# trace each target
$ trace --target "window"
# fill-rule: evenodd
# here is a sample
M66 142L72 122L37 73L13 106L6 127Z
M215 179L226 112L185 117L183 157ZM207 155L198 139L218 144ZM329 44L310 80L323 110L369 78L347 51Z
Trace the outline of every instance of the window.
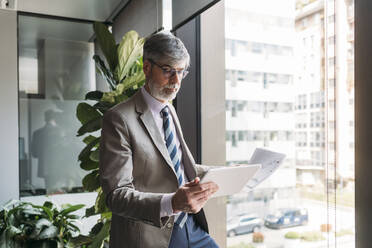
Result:
M335 45L336 41L336 36L332 36L328 38L329 45Z
M80 152L85 146L81 138L76 136L80 123L75 116L77 104L83 101L87 92L96 89L95 74L95 69L92 57L94 53L94 43L89 41L93 34L91 23L82 23L63 20L57 20L41 17L19 15L19 108L20 128L19 132L20 146L20 197L25 196L77 192L83 191L81 180L86 173L79 166L77 159Z
M328 17L328 23L330 24L335 22L335 15L334 14L329 16Z
M266 6L278 6L276 0L252 1L242 1L226 0L225 4L226 22L226 36L234 34L234 38L244 41L250 52L239 62L225 58L230 70L244 68L247 72L247 81L262 83L262 87L248 87L242 84L236 87L233 95L226 83L226 89L229 93L228 101L245 101L245 107L232 124L233 119L226 115L226 132L231 132L232 126L239 135L240 144L232 149L229 143L226 147L227 166L234 161L249 161L250 157L256 147L261 147L285 153L287 157L282 166L266 181L252 191L245 191L227 198L227 219L244 214L252 214L263 220L260 232L264 235L266 247L287 247L285 234L291 231L306 235L310 232L322 238L316 242L302 240L295 247L315 247L320 246L330 248L339 247L354 247L355 232L354 223L354 152L353 81L353 35L347 37L346 33L353 34L353 19L345 12L337 13L337 21L333 0L321 1L281 1L280 8ZM256 246L252 241L253 234L248 232L238 237L227 237L227 247ZM338 22L345 23L345 34L339 36L332 27ZM347 74L348 85L345 89L337 88L335 78L345 78ZM273 219L278 219L282 217L286 224L278 224L279 231L268 223ZM345 65L345 71L335 71L336 57L339 62ZM292 21L284 25L284 22L272 22L278 15ZM237 13L245 16L244 22L233 21ZM330 233L321 232L321 228L327 225L331 227ZM343 1L346 11L354 1ZM341 228L345 230L346 235L340 233ZM292 41L283 37L294 37ZM280 54L280 61L274 56ZM229 23L235 23L234 29ZM343 132L337 128L346 128ZM261 73L255 77L253 73ZM324 18L326 12L329 18ZM336 107L341 109L336 113ZM300 222L294 223L295 219Z
M302 108L302 110L307 108L307 95L305 94L300 94L302 95L298 95L297 98L297 109L301 110Z
M336 62L335 57L332 57L328 59L328 66L330 67L334 67L335 65L335 60Z

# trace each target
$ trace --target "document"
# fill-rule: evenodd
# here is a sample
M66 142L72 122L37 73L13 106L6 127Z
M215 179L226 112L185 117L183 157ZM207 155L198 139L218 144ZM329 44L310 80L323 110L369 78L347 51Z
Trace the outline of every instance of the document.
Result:
M256 148L248 164L242 164L238 166L229 166L210 169L201 180L201 183L210 182L210 181L214 182L219 186L219 190L214 194L213 194L211 198L228 195L232 195L241 191L245 186L247 190L251 190L258 185L273 173L278 168L285 158L285 154L275 152L261 148Z
M280 166L283 161L285 157L285 154L274 152L266 149L260 148L256 148L249 162L249 164L261 164L261 167L255 175L250 179L246 185L249 189L253 189L255 187L263 181L268 177Z

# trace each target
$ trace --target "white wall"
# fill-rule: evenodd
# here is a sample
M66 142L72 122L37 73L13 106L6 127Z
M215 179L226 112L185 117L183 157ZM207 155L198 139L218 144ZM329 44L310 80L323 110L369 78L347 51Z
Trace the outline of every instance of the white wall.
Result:
M19 195L19 188L18 181L19 177L18 150L18 95L17 62L17 15L15 11L0 10L0 76L0 149L0 205L1 205L10 199L18 199Z
M202 117L202 163L206 165L225 165L226 161L226 150L225 135L226 131L225 122L226 115L225 108L225 55L224 10L224 1L220 1L201 15L200 31L201 35L200 39L201 45L201 95ZM214 238L220 247L226 247L226 206L224 197L220 198L209 200L205 208L211 236Z

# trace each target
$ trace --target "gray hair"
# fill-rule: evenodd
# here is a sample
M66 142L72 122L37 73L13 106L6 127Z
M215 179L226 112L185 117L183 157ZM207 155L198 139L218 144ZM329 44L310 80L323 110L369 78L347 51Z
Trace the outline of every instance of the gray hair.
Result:
M186 48L181 40L169 32L162 31L149 36L146 40L144 44L143 51L143 60L152 60L156 62L161 62L173 66L182 62L186 62L185 68L188 68L190 63L190 56Z

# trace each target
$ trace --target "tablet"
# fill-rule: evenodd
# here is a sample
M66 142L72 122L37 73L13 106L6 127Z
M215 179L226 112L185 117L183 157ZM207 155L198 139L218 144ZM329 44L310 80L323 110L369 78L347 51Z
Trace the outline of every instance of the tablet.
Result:
M231 195L240 192L243 188L246 183L252 178L253 178L257 171L261 168L261 164L248 164L250 165L230 166L215 168L213 168L208 171L201 180L200 183L210 182L210 181L214 182L219 186L219 190L214 194L213 193L212 198L222 196Z

